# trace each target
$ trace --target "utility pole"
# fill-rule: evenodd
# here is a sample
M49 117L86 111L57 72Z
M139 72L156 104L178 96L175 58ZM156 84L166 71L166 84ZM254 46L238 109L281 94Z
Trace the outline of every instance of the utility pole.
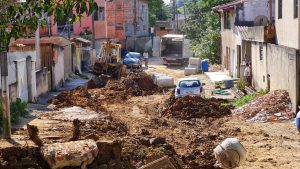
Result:
M136 0L134 0L134 11L133 9L134 13L134 49L136 53L137 51L136 36L137 30L137 9L136 4L137 6Z
M95 9L94 9L92 16L92 47L94 51L95 49L95 25L94 23L95 19L95 15L94 17L95 13L95 10L97 11L97 15L98 13L98 7L96 6L97 9Z
M8 63L7 52L5 51L6 52L2 52L0 56L1 69L1 73L2 91L2 99L3 115L2 119L3 123L3 138L8 139L12 138L11 137L11 130L10 111L10 107L8 82Z

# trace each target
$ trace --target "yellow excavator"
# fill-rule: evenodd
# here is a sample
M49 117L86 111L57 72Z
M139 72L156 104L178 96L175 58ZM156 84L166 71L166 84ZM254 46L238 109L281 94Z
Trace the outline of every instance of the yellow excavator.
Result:
M122 47L121 44L110 43L112 42L110 41L106 42L103 42L101 45L101 50L100 55L97 59L93 67L93 73L98 76L101 75L109 75L114 78L118 78L124 75L126 70L126 66L122 63L121 51Z

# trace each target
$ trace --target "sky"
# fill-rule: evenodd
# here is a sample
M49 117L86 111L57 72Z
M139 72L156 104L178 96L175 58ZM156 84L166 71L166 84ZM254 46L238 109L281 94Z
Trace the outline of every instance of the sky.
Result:
M170 0L163 0L166 4L170 3Z

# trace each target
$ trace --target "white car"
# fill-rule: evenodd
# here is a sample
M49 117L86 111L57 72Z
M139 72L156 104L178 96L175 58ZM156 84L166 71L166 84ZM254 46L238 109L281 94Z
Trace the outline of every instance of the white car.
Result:
M192 78L187 78L179 79L176 87L175 94L175 98L177 98L187 96L204 96L205 93L203 87L205 84L201 82L199 78L195 78L191 77Z

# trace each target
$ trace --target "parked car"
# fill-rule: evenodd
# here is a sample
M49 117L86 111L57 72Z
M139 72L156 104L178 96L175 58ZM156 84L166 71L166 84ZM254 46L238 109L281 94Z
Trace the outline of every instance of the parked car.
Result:
M141 54L136 52L130 52L126 54L123 60L123 64L127 66L129 68L141 68L142 66L142 61Z
M177 98L187 96L204 96L205 93L203 87L205 84L201 82L199 78L189 77L191 78L187 78L179 79L177 84L176 87L175 94L175 98Z

